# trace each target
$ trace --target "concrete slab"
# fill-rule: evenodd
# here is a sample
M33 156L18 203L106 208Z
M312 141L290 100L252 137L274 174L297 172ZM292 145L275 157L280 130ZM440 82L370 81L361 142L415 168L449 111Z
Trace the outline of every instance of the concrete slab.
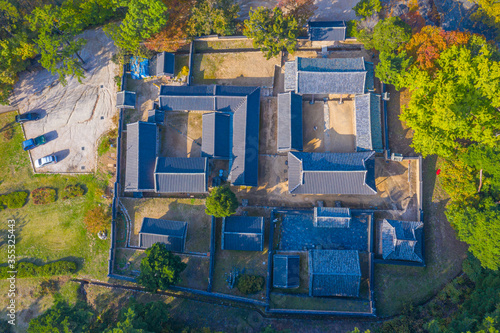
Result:
M86 78L82 80L82 85L74 78L67 78L67 85L63 86L58 80L45 69L22 73L14 91L15 95L15 102L21 113L34 111L40 113L42 117L39 121L25 123L24 127L27 137L32 138L46 133L49 143L31 150L33 160L55 153L60 161L56 164L47 166L37 171L59 173L72 172L76 173L93 171L96 167L96 140L113 126L112 117L117 112L115 105L117 87L114 78L119 72L119 67L110 60L116 49L111 39L107 37L101 29L86 30L80 37L87 39L87 43L80 53L85 62L84 66Z

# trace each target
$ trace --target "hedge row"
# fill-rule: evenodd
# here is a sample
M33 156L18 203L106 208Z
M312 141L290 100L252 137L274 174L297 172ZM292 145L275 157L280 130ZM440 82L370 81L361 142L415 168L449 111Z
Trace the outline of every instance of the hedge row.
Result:
M56 190L52 188L46 187L42 187L44 188L38 188L32 191L31 194L33 202L36 205L40 205L52 203L56 201Z
M26 202L28 195L28 193L22 191L18 191L2 195L0 195L0 210L4 209L6 207L12 209L20 208L24 206Z
M77 184L78 185L70 185L66 186L62 192L62 198L65 199L70 199L76 197L78 197L84 195L84 189L81 185Z
M73 273L77 270L77 264L72 261L57 261L55 262L49 263L42 265L37 265L33 263L27 262L18 262L16 266L17 273L16 278L40 277L44 277L62 275L67 275ZM0 269L0 279L4 279L10 277L9 271L13 271L10 267L6 266L2 266Z

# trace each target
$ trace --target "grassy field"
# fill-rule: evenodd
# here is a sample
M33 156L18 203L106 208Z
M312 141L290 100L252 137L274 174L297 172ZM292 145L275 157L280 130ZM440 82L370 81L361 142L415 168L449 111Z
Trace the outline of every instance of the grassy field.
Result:
M214 50L237 49L254 49L253 44L251 39L246 39L233 40L229 40L207 41L195 41L195 52Z
M0 115L0 162L0 194L8 193L15 190L31 191L40 187L50 187L56 189L58 197L64 187L71 184L80 184L86 189L86 194L82 197L66 200L59 197L55 203L44 205L34 205L31 199L21 209L6 209L0 212L0 264L5 263L7 259L7 251L6 236L7 220L14 219L16 223L16 251L17 261L22 260L42 263L64 259L72 260L78 263L78 271L74 276L101 279L105 279L107 272L107 260L109 245L109 240L103 241L87 233L83 221L84 212L98 203L108 205L107 200L101 198L103 188L108 180L108 176L84 175L79 176L59 175L33 175L28 154L21 149L23 136L21 127L14 123L15 112ZM27 295L20 295L19 311L24 314L27 321L52 303L52 298L29 296L30 292L36 289L43 279L22 279L18 281L20 288L26 290ZM3 135L6 126L14 126L13 138L9 139ZM7 281L0 281L0 290L4 291L7 287Z
M365 300L361 300L344 298L329 298L313 297L298 295L289 295L273 293L271 295L270 304L271 308L276 309L300 309L324 311L362 312L370 313L369 301Z

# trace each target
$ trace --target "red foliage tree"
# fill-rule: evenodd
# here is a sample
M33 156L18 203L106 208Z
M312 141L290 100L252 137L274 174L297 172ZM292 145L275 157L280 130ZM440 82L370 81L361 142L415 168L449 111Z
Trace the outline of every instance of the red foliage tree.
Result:
M414 58L418 67L423 70L432 72L436 65L436 61L442 52L454 45L462 45L467 44L471 36L470 33L466 33L457 31L446 31L434 26L426 26L418 33L414 34L408 44L405 45L405 49L409 55Z

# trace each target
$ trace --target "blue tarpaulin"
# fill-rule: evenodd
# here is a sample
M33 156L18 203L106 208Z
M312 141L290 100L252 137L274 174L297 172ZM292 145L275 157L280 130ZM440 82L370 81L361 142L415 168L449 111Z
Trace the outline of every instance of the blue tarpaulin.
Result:
M131 71L131 75L133 79L143 79L147 77L149 77L149 60L144 58L136 57L132 57L131 60L130 65Z

